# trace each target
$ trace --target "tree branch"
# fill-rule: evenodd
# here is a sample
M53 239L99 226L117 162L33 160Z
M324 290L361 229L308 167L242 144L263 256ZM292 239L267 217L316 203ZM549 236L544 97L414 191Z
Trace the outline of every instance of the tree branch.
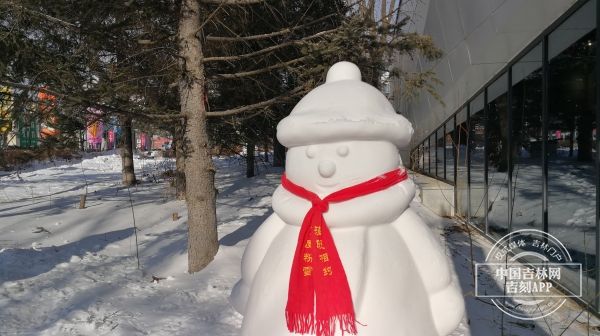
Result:
M265 101L241 107L220 111L206 112L207 117L220 117L233 115L254 110L263 108L299 95L305 92L307 88L300 86L287 93L273 98Z
M311 57L312 56L308 55L302 57L285 62L276 64L263 68L255 70L243 72L224 74L217 74L210 77L210 79L234 79L252 76L270 71L278 68L285 67L289 65L303 61Z
M246 36L225 37L213 36L207 36L206 39L208 41L233 42L245 41L263 39L269 38L281 35L288 34L295 30L301 29L323 21L334 16L336 14L330 14L323 17L305 24L289 28L274 32L262 34Z
M29 91L46 93L47 94L62 98L72 103L85 105L87 107L91 107L99 109L105 112L112 112L117 114L126 115L138 118L149 119L170 119L181 118L181 115L177 114L149 114L139 113L128 110L126 110L116 107L91 101L87 99L79 97L75 97L56 91L45 88L0 80L0 85L16 88Z
M242 59L257 56L266 53L289 46L303 43L305 41L317 38L327 34L332 33L338 30L339 28L323 31L307 37L297 40L274 45L260 50L244 54L239 55L227 56L222 56L208 57L204 58L203 62L228 61L234 61Z
M57 23L71 28L79 28L77 25L49 15L44 13L27 8L21 5L17 4L12 1L10 1L6 2L7 5L26 12L30 14L36 15L44 18L51 22Z
M208 4L230 5L241 5L256 4L261 3L265 0L200 0L201 3Z

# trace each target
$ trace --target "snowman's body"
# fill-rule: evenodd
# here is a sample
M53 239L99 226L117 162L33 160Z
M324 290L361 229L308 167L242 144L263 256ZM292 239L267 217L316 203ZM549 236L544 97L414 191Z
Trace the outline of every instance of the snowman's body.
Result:
M416 191L411 180L405 180L387 189L340 203L331 203L324 217L332 235L349 283L360 336L445 336L456 327L462 318L464 307L462 295L456 285L448 259L438 239L409 207ZM250 241L242 261L242 279L234 288L231 299L236 309L244 315L242 336L276 336L295 335L287 330L285 314L291 267L302 221L311 206L310 202L294 195L280 186L273 195L273 213L259 228ZM372 140L368 137L355 141L336 141L334 137L325 142L310 144L292 142L302 133L294 133L288 138L278 133L279 137L294 145L288 145L286 174L289 180L317 194L322 198L336 191L370 179L401 166L396 143ZM338 327L335 335L343 335ZM369 137L370 129L362 133Z

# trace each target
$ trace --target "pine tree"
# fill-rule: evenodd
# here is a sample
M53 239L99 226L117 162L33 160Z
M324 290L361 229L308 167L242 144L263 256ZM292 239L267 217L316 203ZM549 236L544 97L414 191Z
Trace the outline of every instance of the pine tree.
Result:
M347 60L356 63L363 69L364 80L379 86L384 73L403 79L407 91L423 88L434 93L435 80L432 73L411 74L387 66L395 55L419 53L432 60L441 55L428 37L403 32L408 18L401 15L394 1L389 1L376 20L374 3L350 5L341 0L320 0L308 2L297 0L133 0L124 2L56 0L50 4L40 0L0 1L0 84L21 92L43 92L56 97L61 117L84 124L95 118L90 108L102 111L102 118L120 117L127 126L129 122L172 133L176 144L179 187L184 187L189 216L189 272L199 271L211 261L218 249L216 225L216 194L211 150L217 145L235 148L242 144L274 147L274 127L304 94L323 81L327 68L336 61Z

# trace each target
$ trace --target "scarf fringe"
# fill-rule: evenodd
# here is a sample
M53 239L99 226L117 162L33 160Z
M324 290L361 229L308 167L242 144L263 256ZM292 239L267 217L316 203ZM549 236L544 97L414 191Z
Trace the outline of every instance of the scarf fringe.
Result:
M315 321L313 314L299 313L291 313L286 311L286 318L288 330L295 333L304 334L316 334L316 336L334 336L338 323L343 336L345 332L353 335L357 335L356 321L354 315L349 313L332 316L328 319L319 320Z
M315 330L314 318L313 314L301 313L294 313L286 311L286 319L288 330L292 332L303 334L313 334Z

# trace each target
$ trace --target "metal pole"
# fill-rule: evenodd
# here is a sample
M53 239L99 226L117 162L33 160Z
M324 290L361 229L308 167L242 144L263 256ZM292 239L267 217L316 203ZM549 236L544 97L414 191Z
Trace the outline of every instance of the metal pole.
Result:
M542 51L543 55L542 64L542 70L543 74L542 79L542 170L543 176L542 185L543 197L542 201L543 213L543 228L544 232L549 232L548 217L548 164L547 157L548 113L548 101L549 97L548 92L549 75L548 52L548 36L545 36L542 43Z
M506 157L508 168L508 180L508 211L507 215L508 225L508 232L512 232L512 224L513 202L513 189L512 178L513 168L512 151L513 145L512 147L513 138L512 134L513 130L512 99L512 65L507 72L508 76L507 101L507 112L508 126L506 132L506 138L507 140L505 144L507 152L507 159Z
M484 90L484 203L483 201L484 206L483 213L484 211L485 234L489 236L488 219L488 210L489 206L488 201L488 156L488 136L489 124L488 119L489 119L488 96L488 86Z
M598 129L598 125L600 125L600 52L598 45L600 39L600 30L597 28L600 27L600 1L596 1L596 16L595 57L596 93L595 109L596 117L596 129ZM600 212L600 206L598 200L598 195L600 195L600 156L596 154L595 162L596 166L595 176L596 180L596 221L595 240L596 244L595 249L596 256L595 260L596 262L595 269L600 271L600 228L599 224ZM596 292L594 303L596 312L600 312L600 280L596 277L595 286L595 294ZM596 153L600 153L600 138L597 132L596 137Z
M466 127L467 127L466 134L466 140L467 170L467 220L470 224L471 220L471 216L472 212L471 205L472 204L471 197L471 147L470 141L471 134L470 115L470 111L471 101L467 105L467 114Z

